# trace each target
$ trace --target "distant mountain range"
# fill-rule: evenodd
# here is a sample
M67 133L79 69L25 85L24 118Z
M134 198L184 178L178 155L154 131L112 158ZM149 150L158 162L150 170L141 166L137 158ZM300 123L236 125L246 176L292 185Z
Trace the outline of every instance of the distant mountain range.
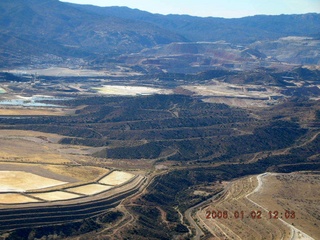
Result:
M0 67L42 63L57 63L77 61L94 61L124 54L137 53L144 49L176 42L204 42L225 41L233 44L246 45L260 41L275 41L279 38L290 36L306 36L320 38L320 14L313 13L300 15L257 16L234 19L212 18L205 18L182 15L161 15L124 7L101 7L64 3L57 0L0 0Z

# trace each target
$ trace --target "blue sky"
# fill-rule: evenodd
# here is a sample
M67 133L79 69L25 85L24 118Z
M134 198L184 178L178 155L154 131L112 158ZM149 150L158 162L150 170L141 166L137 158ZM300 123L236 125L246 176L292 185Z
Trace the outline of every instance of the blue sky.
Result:
M83 4L88 4L100 6L126 6L132 8L136 8L154 13L169 14L185 14L205 17L209 16L216 17L235 18L239 17L256 15L261 14L273 15L286 14L296 14L314 12L320 13L320 0L60 0L62 1Z

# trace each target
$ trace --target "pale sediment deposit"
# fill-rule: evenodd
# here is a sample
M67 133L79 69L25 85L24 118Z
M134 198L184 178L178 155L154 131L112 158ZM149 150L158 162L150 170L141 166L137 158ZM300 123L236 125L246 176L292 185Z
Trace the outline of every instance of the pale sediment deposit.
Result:
M18 171L1 171L0 174L0 181L1 183L0 188L0 192L23 192L29 190L39 189L51 187L68 183L49 178L46 178L41 176L26 172Z
M0 203L3 204L15 204L24 203L39 202L39 200L34 199L20 194L12 193L3 193L5 194L0 194Z
M48 201L52 201L67 200L76 198L80 197L80 195L69 193L61 191L55 191L51 192L35 194L31 194L31 196L42 199Z
M119 171L114 171L105 177L100 180L99 182L104 184L111 185L119 185L128 181L134 177L134 175L130 173Z
M127 86L109 85L104 85L103 87L94 89L103 94L110 95L132 96L143 95L163 94L171 94L172 92L171 90L156 88L140 86Z
M81 186L77 187L71 188L66 189L70 192L79 193L77 194L91 195L103 192L113 187L109 186L108 186L97 184L88 184L86 185Z

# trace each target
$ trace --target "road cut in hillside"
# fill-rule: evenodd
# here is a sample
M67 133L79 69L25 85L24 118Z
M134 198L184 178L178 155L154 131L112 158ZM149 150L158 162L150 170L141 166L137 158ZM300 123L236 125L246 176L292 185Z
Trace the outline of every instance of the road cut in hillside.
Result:
M272 239L295 240L302 239L309 240L316 239L320 235L320 231L317 227L320 221L316 216L316 210L318 206L320 197L319 185L320 181L320 176L315 174L294 173L290 174L283 174L265 173L255 176L251 176L233 181L220 198L211 200L208 204L204 204L197 212L194 218L200 228L217 239Z

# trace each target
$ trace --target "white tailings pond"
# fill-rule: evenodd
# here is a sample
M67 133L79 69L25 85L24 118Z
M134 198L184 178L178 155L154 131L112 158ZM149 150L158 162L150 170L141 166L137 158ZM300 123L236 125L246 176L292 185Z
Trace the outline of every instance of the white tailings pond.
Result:
M99 88L94 88L94 90L95 90L102 94L111 95L131 96L145 95L162 94L171 94L172 90L163 89L159 88L146 87L142 86L128 86L110 85L104 85L103 87Z

